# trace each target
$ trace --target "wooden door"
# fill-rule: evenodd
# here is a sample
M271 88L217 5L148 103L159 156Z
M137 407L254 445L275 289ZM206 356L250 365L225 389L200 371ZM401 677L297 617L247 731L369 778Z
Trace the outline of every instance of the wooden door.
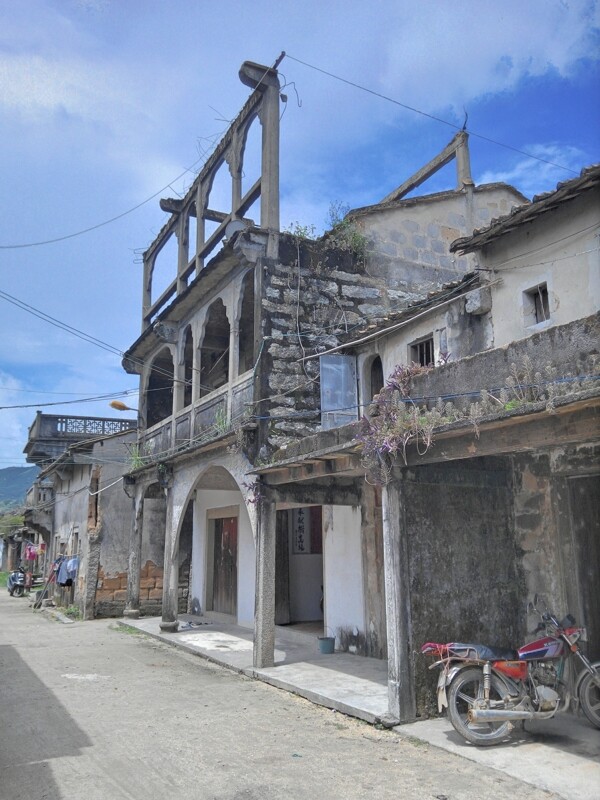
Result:
M237 611L237 566L238 538L237 517L215 519L214 534L212 609L217 612L236 615Z

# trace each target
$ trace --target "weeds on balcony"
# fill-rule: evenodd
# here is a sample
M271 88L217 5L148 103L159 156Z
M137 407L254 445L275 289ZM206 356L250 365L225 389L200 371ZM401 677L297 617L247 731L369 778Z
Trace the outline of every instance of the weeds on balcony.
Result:
M596 387L600 374L600 358L592 354L576 363L577 373L560 376L553 365L547 364L542 371L535 370L531 360L527 355L519 365L511 364L510 372L501 388L476 390L456 397L454 402L439 398L431 409L424 403L420 406L410 398L412 378L429 370L418 365L398 366L387 380L386 387L374 398L367 415L360 421L356 440L361 444L362 462L368 482L384 484L389 481L397 456L407 463L407 447L413 444L422 455L432 446L435 429L457 421L468 421L473 427L477 438L481 421L508 412L544 404L547 411L552 414L558 398Z

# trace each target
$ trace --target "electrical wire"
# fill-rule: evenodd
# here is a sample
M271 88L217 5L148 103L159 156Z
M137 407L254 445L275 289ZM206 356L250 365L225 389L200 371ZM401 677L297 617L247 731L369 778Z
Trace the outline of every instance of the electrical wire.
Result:
M286 57L320 73L367 93L389 102L404 109L448 126L456 130L466 130L469 135L520 154L529 158L558 168L576 175L577 171L552 161L537 156L513 146L465 128L442 118L408 105L388 96L344 78L286 53Z
M0 245L0 250L19 249L41 246L56 243L77 237L93 231L110 224L132 213L148 203L170 187L170 183L175 182L183 177L195 167L203 159L202 155L175 178L156 192L144 200L133 207L109 219L73 233L51 239L33 242L7 245Z

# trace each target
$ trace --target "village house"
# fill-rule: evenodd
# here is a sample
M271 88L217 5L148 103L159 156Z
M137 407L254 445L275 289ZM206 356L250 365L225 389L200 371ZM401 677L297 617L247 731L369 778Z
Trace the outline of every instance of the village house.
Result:
M25 451L28 461L39 465L41 470L26 499L25 522L27 529L38 534L45 545L44 574L49 578L51 565L59 559L72 563L70 573L61 586L61 573L57 573L48 590L61 606L78 606L84 620L100 616L121 616L125 605L132 506L132 501L123 490L123 475L131 468L133 451L136 441L135 422L121 419L49 415L38 412L30 428ZM156 604L147 606L147 612L156 612Z
M413 650L425 636L494 635L509 639L522 632L524 599L537 588L558 592L557 563L548 554L545 540L555 535L542 520L554 489L538 476L541 460L556 471L562 458L562 477L593 472L593 357L597 339L597 256L579 252L592 249L598 192L592 172L558 198L531 204L514 188L503 184L473 185L466 132L459 132L439 155L377 205L351 211L316 242L305 238L300 230L281 232L279 222L279 84L277 70L246 62L239 76L254 91L183 198L160 201L169 218L144 255L142 332L123 357L126 371L141 376L137 460L127 479L135 510L131 533L126 616L143 614L149 575L162 581L161 630L178 630L178 613L210 614L254 629L254 666L273 665L275 626L315 623L315 631L334 634L337 648L389 661L390 716L408 720L425 707ZM480 251L474 229L498 230L506 218L514 222L497 241L510 250L520 235L536 242L508 254L524 258L523 267L498 274L503 255L487 266L488 247ZM388 451L377 446L376 420L386 423L385 405L429 407ZM408 195L448 162L456 163L456 189L416 197ZM258 128L262 145L261 173L253 183L245 181L244 146ZM589 289L567 303L559 278L567 266L589 274ZM210 190L223 174L229 179L231 203L220 209ZM562 229L570 249L547 238ZM578 227L579 205L588 209L583 233ZM383 386L394 375L398 387L388 392ZM556 387L577 387L578 399ZM355 426L364 413L372 422Z
M325 623L335 632L339 644L388 657L390 717L404 721L430 711L435 694L418 648L427 640L487 641L511 647L526 636L526 601L540 592L554 609L569 610L588 628L589 656L600 658L600 601L596 585L600 566L600 534L597 510L600 490L598 403L600 272L598 259L600 220L600 167L594 167L451 245L451 253L474 254L476 269L380 323L357 328L319 359L342 357L358 378L358 403L366 418L358 428L352 425L327 430L278 450L267 465L257 467L263 493L271 504L310 495L316 488L344 484L357 503L326 517L324 542L339 523L347 548L326 566L326 587L329 568L343 573L344 587ZM277 594L277 571L261 588L265 595Z

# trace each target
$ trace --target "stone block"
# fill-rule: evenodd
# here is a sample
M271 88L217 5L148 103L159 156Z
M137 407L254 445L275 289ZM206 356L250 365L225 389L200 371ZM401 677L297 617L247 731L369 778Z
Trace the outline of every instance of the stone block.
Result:
M448 215L448 220L451 225L459 227L460 229L464 229L466 226L466 220L464 215L455 213L456 212L450 212Z
M412 238L412 242L415 248L423 249L427 247L427 241L426 237L419 235L414 235Z
M164 570L162 566L158 566L153 564L149 561L149 567L147 573L148 577L158 577L162 578Z
M156 579L155 588L158 589L162 590L163 588L163 580L162 578L158 578Z
M379 288L359 286L342 286L342 295L346 297L350 297L358 299L373 299L381 297Z
M121 581L120 577L105 577L102 583L102 588L105 590L110 590L112 591L121 589Z
M148 599L151 600L162 600L162 593L163 595L162 589L155 589L157 588L150 590L148 593Z
M412 220L404 220L402 224L406 229L412 232L414 232L418 231L420 227L418 223Z
M116 602L125 602L127 598L127 592L123 590L118 590L120 591L115 591L113 595L113 600Z
M109 590L101 589L97 589L95 595L96 601L112 601L114 592Z
M140 581L140 589L151 589L155 588L156 582L156 578L141 578Z

